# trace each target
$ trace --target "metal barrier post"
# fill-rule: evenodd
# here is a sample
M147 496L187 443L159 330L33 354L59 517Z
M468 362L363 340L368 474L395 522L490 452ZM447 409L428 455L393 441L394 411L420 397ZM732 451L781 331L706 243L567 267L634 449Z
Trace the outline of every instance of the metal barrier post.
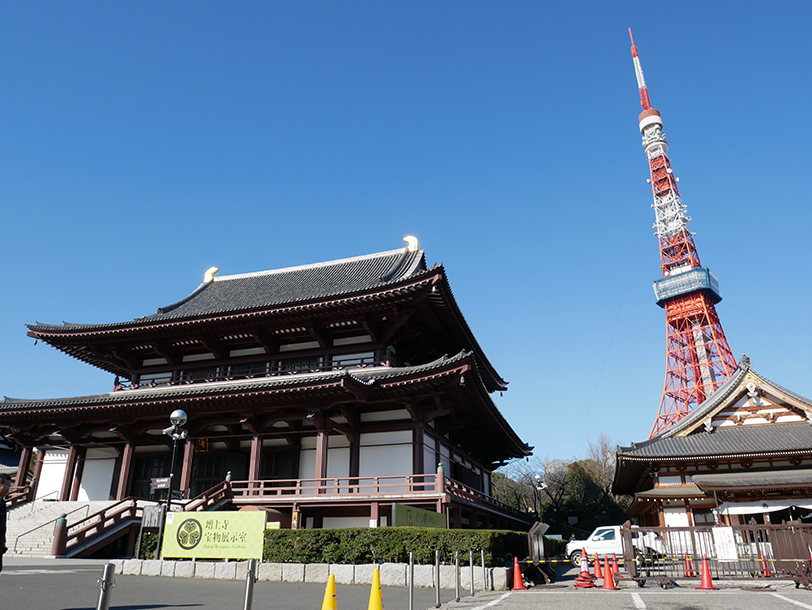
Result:
M109 610L112 589L115 585L114 578L115 565L112 563L108 563L104 565L102 578L97 581L97 586L100 591L97 606L97 610Z
M253 602L254 583L256 582L257 576L257 559L248 559L248 563L246 579L245 594L243 610L251 610Z
M408 610L414 610L414 553L410 551L409 556L409 575L408 577L409 581Z
M474 572L473 551L469 549L469 562L471 574L470 583L470 590L471 596L475 596L474 581Z
M436 608L441 608L440 593L440 551L436 549L435 554L435 588L436 592L435 596Z
M459 551L455 551L455 601L458 602L460 601L460 568Z
M485 553L484 549L481 549L481 561L483 577L483 591L488 591L488 584L487 571L485 561Z

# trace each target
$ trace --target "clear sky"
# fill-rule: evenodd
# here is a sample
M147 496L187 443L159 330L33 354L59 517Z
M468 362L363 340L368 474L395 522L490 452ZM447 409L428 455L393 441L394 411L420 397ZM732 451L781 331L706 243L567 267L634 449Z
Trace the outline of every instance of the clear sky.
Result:
M657 413L665 371L665 317L650 287L660 273L647 166L636 121L640 108L626 28L633 27L653 106L662 112L672 160L702 261L718 275L724 300L716 307L735 356L748 353L757 372L802 395L812 397L810 338L810 224L812 4L805 2L465 2L6 2L0 8L0 185L4 287L0 310L0 396L35 398L95 394L111 390L113 377L27 338L24 323L107 323L144 316L191 293L211 265L226 275L304 264L400 248L403 235L417 235L430 263L444 263L457 300L483 348L510 388L494 401L539 458L580 458L602 431L618 444L645 440Z

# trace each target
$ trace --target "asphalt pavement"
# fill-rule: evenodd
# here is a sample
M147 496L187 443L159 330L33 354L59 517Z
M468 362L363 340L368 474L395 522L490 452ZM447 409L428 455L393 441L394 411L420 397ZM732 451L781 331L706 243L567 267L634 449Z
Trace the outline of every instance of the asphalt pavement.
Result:
M577 570L560 567L561 575L554 584L533 586L525 591L468 592L462 590L460 602L454 601L454 590L441 589L442 610L535 610L542 608L561 610L644 610L648 608L660 610L783 610L812 609L812 592L796 588L791 581L714 582L718 591L697 591L698 580L670 581L666 590L651 581L641 588L629 581L620 581L617 592L599 589L579 590L572 585ZM97 585L105 560L73 560L7 557L0 579L0 610L96 610L99 596ZM214 580L116 575L110 606L111 610L165 610L178 609L201 610L241 610L244 606L245 580ZM324 584L261 582L255 584L253 604L254 610L321 610L325 589ZM370 587L365 585L337 585L337 607L341 610L361 610L369 606ZM408 610L408 589L401 587L382 587L384 610ZM435 609L435 591L431 589L414 589L414 610Z

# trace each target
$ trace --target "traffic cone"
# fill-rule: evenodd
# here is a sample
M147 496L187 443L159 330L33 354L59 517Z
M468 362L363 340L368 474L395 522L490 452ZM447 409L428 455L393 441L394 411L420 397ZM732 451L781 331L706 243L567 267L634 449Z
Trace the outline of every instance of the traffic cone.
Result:
M582 548L580 564L580 571L579 578L589 580L594 580L594 577L589 573L588 556L585 552L585 549Z
M619 575L619 572L620 573L616 555L615 553L612 553L612 574L615 575Z
M701 583L700 587L695 588L698 590L718 590L713 586L706 555L703 555L702 566L702 572Z
M604 576L604 580L603 584L602 589L609 590L618 590L614 582L614 578L611 571L609 561L608 555L605 555Z
M691 561L687 552L685 554L685 569L684 576L687 578L692 578L696 576L695 572L693 570Z
M595 561L594 574L596 579L599 578L603 578L603 576L601 570L599 555L596 552L595 557Z
M337 605L335 581L335 575L331 574L328 579L326 587L322 606L322 610L337 610Z
M770 577L771 575L766 561L764 555L763 550L760 550L760 557L762 565L763 572L763 576L766 577Z
M375 568L373 575L373 580L370 593L368 608L368 610L383 610L383 605L380 578L380 572L379 568Z
M526 590L526 586L525 588L519 566L518 558L514 556L514 563L513 580L514 582L512 590L514 591L519 590Z

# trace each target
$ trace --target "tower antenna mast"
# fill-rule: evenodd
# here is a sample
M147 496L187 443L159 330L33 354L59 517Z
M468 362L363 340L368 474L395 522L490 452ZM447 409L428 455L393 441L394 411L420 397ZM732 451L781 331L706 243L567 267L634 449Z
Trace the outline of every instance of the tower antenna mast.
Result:
M715 306L721 299L717 277L707 268L702 266L688 224L691 219L687 215L667 153L668 147L659 110L652 108L637 50L630 30L632 56L643 110L639 117L639 128L642 135L642 142L649 164L655 214L654 229L659 241L662 278L653 282L657 304L665 309L667 326L667 362L663 393L658 414L648 438L657 436L679 421L717 389L735 370L736 364L718 317Z

